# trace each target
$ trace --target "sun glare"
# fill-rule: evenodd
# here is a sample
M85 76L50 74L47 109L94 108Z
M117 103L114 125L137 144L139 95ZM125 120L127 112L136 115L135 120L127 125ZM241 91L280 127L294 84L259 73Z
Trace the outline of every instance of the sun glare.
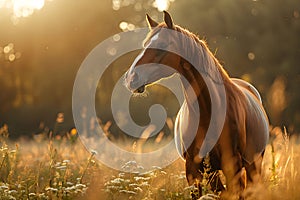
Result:
M13 7L14 15L17 17L26 17L33 14L34 10L40 10L44 5L44 0L13 0Z
M4 8L11 9L13 13L13 16L18 18L31 16L35 10L39 10L42 9L45 3L45 0L3 0L1 1L0 2L0 8Z
M152 5L155 7L160 11L167 10L169 8L170 4L170 2L172 2L175 0L155 0L154 4Z

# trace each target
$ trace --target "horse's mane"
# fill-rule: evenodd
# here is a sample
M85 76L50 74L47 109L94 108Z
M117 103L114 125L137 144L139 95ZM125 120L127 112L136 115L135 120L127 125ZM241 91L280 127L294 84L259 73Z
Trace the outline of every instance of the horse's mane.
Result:
M221 75L223 83L224 82L231 82L230 78L228 74L220 63L217 59L209 49L205 41L204 40L200 40L198 36L186 29L179 26L180 25L175 25L174 27L176 32L177 31L187 36L199 46L202 50L203 57L202 61L209 62L202 65L207 66L208 66L212 69L205 69L208 75L213 76L217 76L217 74ZM156 27L152 29L151 29L144 41L144 45L149 41L151 37L157 33L161 28L167 28L166 24L165 23L161 23ZM217 82L217 78L211 78Z
M225 85L227 98L229 119L230 118L235 120L238 122L240 122L243 115L240 109L241 108L246 108L244 95L242 91L238 89L234 83L233 83L228 74L220 63L217 59L209 49L205 41L204 40L200 40L195 34L179 26L175 26L175 30L180 32L188 36L201 46L203 50L202 52L206 58L205 60L213 62L214 63L210 63L206 66L210 67L215 66L216 70L217 68L219 72L218 74L220 74L223 80L223 84ZM245 131L245 127L241 124L237 124L235 128L242 131ZM217 71L211 71L208 73L217 73Z

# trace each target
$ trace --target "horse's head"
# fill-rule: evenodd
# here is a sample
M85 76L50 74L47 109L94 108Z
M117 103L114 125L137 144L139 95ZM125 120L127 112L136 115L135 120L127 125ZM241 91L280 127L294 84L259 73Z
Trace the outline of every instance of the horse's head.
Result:
M164 11L164 22L159 24L147 15L146 16L147 21L150 29L150 33L144 42L144 47L141 53L138 55L125 75L125 84L127 88L133 92L138 93L143 93L146 86L163 78L168 77L172 75L176 72L176 68L180 62L180 56L177 55L167 50L176 48L175 38L166 34L162 34L162 29L175 29L175 26L171 17L170 14Z

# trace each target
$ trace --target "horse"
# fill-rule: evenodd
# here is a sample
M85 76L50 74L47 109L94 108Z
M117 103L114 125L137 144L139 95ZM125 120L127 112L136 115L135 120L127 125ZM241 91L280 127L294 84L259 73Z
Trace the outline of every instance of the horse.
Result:
M147 14L146 18L149 28L149 32L144 42L144 47L125 74L125 86L134 93L143 93L147 86L162 79L170 77L175 74L179 74L181 80L187 80L189 84L182 82L185 101L178 112L175 123L174 134L177 150L185 161L186 178L189 185L196 185L201 197L201 182L205 165L205 159L200 149L205 142L204 138L207 136L210 123L214 123L212 116L213 96L225 101L226 113L219 133L215 139L215 143L207 153L210 161L210 172L217 172L222 171L226 180L226 188L221 184L220 176L213 176L210 184L213 190L218 191L228 191L228 193L241 197L243 191L248 184L259 182L261 175L261 166L264 153L269 137L269 125L268 118L264 109L260 95L256 88L249 83L241 79L235 78L231 78L217 59L209 49L205 41L199 39L196 35L185 29L177 25L175 25L171 16L168 12L164 11L164 21L159 23L154 20ZM189 127L193 120L195 112L194 105L196 101L201 113L197 122L197 127L195 135L191 141L187 141L190 137ZM194 65L180 55L168 50L177 49L188 52L187 54L199 59ZM211 91L209 87L218 87L218 85L223 85L226 96L221 96L216 89ZM192 88L197 99L191 99L188 91ZM175 32L171 35L167 34L161 34L162 30L167 30ZM162 48L152 48L154 43ZM162 68L161 65L168 66L167 68ZM196 67L200 68L200 74ZM184 38L179 36L184 34Z

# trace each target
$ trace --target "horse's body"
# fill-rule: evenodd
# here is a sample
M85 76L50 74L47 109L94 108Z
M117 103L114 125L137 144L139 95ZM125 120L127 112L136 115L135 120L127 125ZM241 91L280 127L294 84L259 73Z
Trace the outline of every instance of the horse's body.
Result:
M174 25L169 13L165 12L165 23L158 24L147 15L147 19L152 31L146 41L147 45L142 53L138 56L133 64L126 74L125 83L129 89L135 92L143 92L146 85L161 79L172 75L175 70L188 81L188 84L183 81L183 85L185 96L185 100L177 116L175 126L175 135L176 145L179 152L186 161L186 176L189 184L195 184L197 179L201 181L203 168L203 158L199 153L208 129L212 119L212 101L210 93L214 93L217 98L226 98L226 114L224 122L219 138L216 138L216 143L208 153L210 155L211 171L222 170L226 178L226 185L228 190L234 193L241 191L246 185L245 172L244 174L243 167L246 171L248 182L256 181L260 176L261 163L264 150L268 140L268 120L261 102L260 96L257 90L251 85L243 80L230 78L214 56L208 49L205 43L189 32L179 27ZM207 83L202 76L192 64L178 55L166 51L162 52L158 50L149 48L149 43L160 42L157 29L166 28L180 32L189 36L190 40L184 43L190 45L188 48L194 49L193 45L198 45L201 49L201 55L193 55L201 58L199 63L205 72L204 75L209 77L212 87L218 87L219 83L214 73L219 73L226 93L225 97L219 95L218 90L208 88ZM190 126L193 122L198 125L197 132L191 143L188 142L191 133ZM155 66L155 62L170 66L173 70L162 70L157 73L159 67ZM215 190L223 189L221 184L217 184L218 175L210 183ZM194 108L194 103L197 103L201 112L200 120L196 121L198 113ZM191 86L198 99L191 99L188 91ZM178 45L173 48L179 48L179 41L173 40L169 43ZM152 66L138 66L145 64L154 63ZM171 40L170 38L162 38L161 44L164 40ZM195 52L190 50L190 54Z

